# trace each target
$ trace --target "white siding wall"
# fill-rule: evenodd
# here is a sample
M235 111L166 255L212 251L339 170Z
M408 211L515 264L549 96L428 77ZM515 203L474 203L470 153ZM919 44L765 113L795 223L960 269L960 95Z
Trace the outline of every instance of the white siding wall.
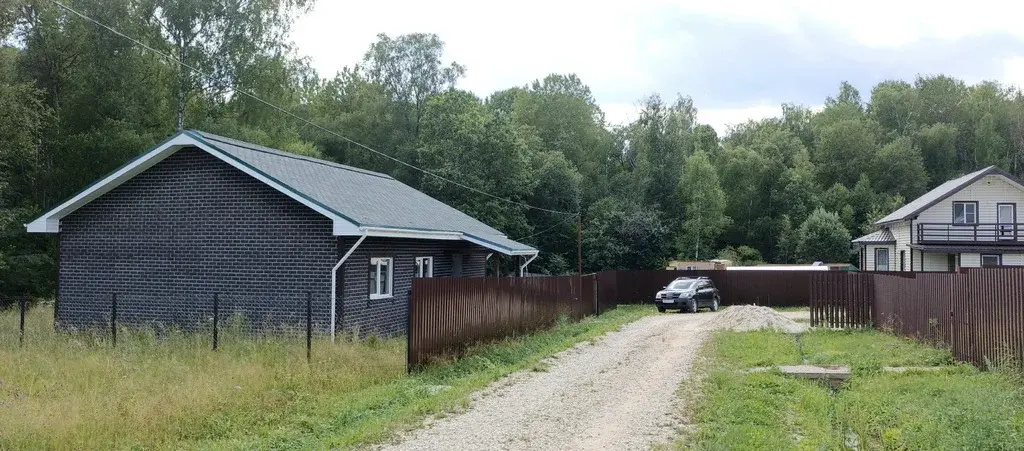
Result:
M860 270L865 271L875 271L875 249L880 248L885 248L889 249L889 271L893 271L898 270L898 254L894 254L895 247L891 245L868 245L866 248L866 266Z
M980 254L976 253L964 253L960 255L960 263L961 267L969 267L967 268L979 267L981 266L980 261Z
M997 223L996 208L997 203L1016 203L1018 207L1018 215L1017 222L1022 222L1020 209L1024 207L1024 192L998 175L990 175L984 177L944 200L921 212L914 223L952 223L953 218L952 205L954 201L979 201L979 215L978 222L983 223Z
M1024 266L1024 254L1008 254L1003 254L1003 266Z
M896 240L896 245L890 258L891 271L900 271L900 252L903 251L904 257L903 270L910 271L911 250L909 246L911 237L910 223L908 221L895 224L888 228Z
M923 271L948 271L949 267L948 262L948 254L923 253L923 254L915 254L915 268L921 268L916 265L920 264L917 260L923 256Z

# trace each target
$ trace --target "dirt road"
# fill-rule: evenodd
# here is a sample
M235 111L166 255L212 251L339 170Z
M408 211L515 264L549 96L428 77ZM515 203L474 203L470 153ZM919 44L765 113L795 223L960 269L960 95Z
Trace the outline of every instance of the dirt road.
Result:
M433 421L429 426L406 435L401 442L383 447L389 450L647 450L651 444L670 440L678 423L675 392L683 380L688 377L697 350L708 332L702 326L717 313L706 312L697 314L664 313L644 318L602 338L595 344L584 343L549 359L546 371L529 371L513 375L478 394L468 412Z

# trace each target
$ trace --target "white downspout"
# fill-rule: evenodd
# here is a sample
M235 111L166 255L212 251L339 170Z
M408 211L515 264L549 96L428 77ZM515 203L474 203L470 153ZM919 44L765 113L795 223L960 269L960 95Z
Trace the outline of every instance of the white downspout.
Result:
M330 318L331 342L335 343L336 327L336 310L337 288L337 272L342 265L367 237L367 232L364 232L352 247L346 252L332 269L331 280L332 280L331 291L331 305Z
M519 268L519 276L523 278L526 267L535 259L536 259L539 254L540 253L535 253Z

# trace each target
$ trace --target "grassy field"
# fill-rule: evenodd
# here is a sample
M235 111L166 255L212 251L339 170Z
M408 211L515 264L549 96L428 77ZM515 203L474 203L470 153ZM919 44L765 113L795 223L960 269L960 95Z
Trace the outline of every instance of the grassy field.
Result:
M822 450L856 449L903 450L1024 449L1024 383L1011 371L982 372L966 365L956 364L947 351L877 332L813 331L798 340L779 332L719 332L703 349L698 371L702 378L695 386L681 388L684 394L696 398L689 415L694 427L676 446L682 449L713 450L735 449ZM822 383L790 378L775 372L749 374L741 371L751 367L803 363L850 364L855 374L846 387L833 391ZM943 366L942 370L901 374L881 372L883 366Z
M601 316L576 323L561 323L553 330L479 347L457 361L433 365L414 375L405 375L405 340L349 340L334 345L321 338L314 343L312 364L306 364L304 339L255 339L227 333L220 351L212 352L207 335L172 334L158 338L151 332L120 331L116 350L104 338L55 333L51 327L52 310L40 307L29 312L25 347L17 345L17 314L0 311L0 449L190 449L345 448L385 440L397 431L417 425L424 416L465 407L469 394L512 372L529 368L545 357L605 333L652 312L649 306L625 306Z

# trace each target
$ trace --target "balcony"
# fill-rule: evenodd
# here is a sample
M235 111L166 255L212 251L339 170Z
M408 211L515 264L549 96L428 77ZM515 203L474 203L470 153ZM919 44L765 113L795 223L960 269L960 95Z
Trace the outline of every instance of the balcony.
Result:
M997 245L1021 245L1024 241L1024 224L984 224L917 223L917 234L915 244L974 244Z

